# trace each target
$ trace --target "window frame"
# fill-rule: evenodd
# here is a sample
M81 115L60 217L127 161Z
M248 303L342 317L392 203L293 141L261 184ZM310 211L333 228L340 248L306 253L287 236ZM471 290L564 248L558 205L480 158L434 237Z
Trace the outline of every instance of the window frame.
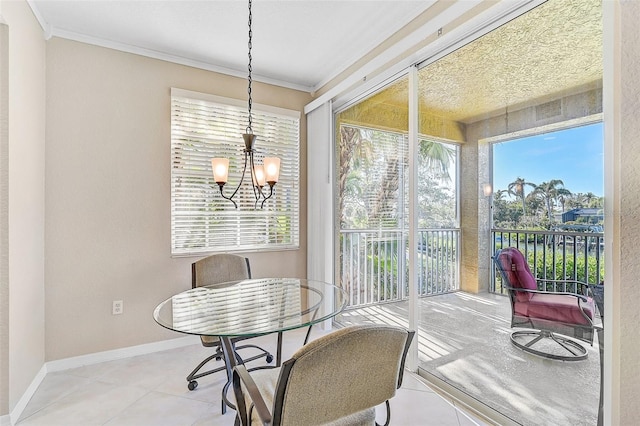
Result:
M282 157L281 176L274 189L274 197L266 202L263 209L249 208L249 197L243 198L242 191L250 192L251 188L246 175L240 191L233 200L240 202L237 210L230 201L221 197L218 185L214 182L209 159L217 156L231 158L229 181L225 188L225 195L229 196L237 187L244 158L242 154L244 147L242 136L248 122L248 113L245 101L175 88L171 88L170 105L171 116L170 179L170 211L171 257L192 256L218 252L277 251L300 249L300 111L252 103L252 127L258 138L256 142L256 162L260 163L265 155ZM269 127L269 134L261 134L262 125ZM216 112L224 114L225 121L218 120ZM216 136L210 137L215 128Z

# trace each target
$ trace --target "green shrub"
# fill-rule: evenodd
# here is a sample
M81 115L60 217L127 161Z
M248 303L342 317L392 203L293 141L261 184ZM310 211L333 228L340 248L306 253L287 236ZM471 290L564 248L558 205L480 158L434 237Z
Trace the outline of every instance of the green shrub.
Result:
M599 276L598 271L597 259L593 256L587 257L586 272L585 269L585 260L584 256L579 256L576 260L572 254L567 254L565 260L560 252L556 254L555 265L552 256L547 257L546 261L543 265L543 258L539 255L534 266L534 260L533 253L529 253L528 258L529 265L533 267L533 272L537 279L542 280L575 280L592 284L596 284L600 281L604 280L604 259L601 257Z

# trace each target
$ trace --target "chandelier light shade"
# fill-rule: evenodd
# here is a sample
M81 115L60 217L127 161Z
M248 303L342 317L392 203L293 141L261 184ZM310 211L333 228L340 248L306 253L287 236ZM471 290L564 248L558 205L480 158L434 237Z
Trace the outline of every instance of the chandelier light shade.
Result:
M264 160L264 170L265 178L266 182L271 185L275 185L278 181L280 168L280 158L274 157L265 157Z
M228 179L229 159L225 158L213 158L211 161L214 178L215 182L219 185L224 185Z
M237 209L237 204L233 199L238 192L242 185L248 168L251 176L250 182L252 186L254 199L255 199L254 207L257 208L259 203L261 209L267 200L273 196L274 192L274 187L278 181L280 169L280 159L276 157L265 157L263 165L255 164L254 160L256 135L253 134L252 123L252 58L251 54L252 46L252 0L249 0L248 5L249 13L248 28L249 26L248 51L248 125L246 129L246 133L242 134L245 143L244 156L244 165L241 177L237 187L230 196L226 196L224 192L224 187L228 181L229 169L229 159L225 158L215 158L211 159L212 169L214 180L218 186L222 197L232 202ZM268 196L263 188L268 184L269 190Z

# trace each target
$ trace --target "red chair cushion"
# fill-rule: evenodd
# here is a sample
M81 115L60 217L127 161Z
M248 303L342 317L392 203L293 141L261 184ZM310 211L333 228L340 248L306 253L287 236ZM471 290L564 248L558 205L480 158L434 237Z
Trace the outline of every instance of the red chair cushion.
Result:
M587 302L580 301L576 296L561 294L552 294L532 293L529 301L517 301L514 305L514 314L526 317L570 324L579 324L590 325L590 322L583 316L581 306L588 318L592 319L595 311L594 302L592 298L588 298Z
M537 290L537 284L523 255L516 247L509 247L501 250L498 256L498 260L506 276L510 286L514 288L519 288L533 290ZM519 302L527 302L531 297L533 293L521 292L516 291L516 300Z

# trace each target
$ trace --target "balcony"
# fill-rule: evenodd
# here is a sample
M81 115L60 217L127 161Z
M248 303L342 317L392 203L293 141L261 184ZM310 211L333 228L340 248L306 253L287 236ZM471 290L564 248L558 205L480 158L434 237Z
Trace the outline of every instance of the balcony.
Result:
M340 276L341 286L349 293L349 307L364 306L374 303L391 302L405 300L408 296L408 232L396 229L384 230L344 230L340 232L340 257L341 261ZM460 229L420 229L417 236L418 254L417 268L418 272L418 294L422 296L441 294L459 289L459 259Z
M589 353L586 360L574 362L551 361L528 354L516 348L509 340L511 311L508 297L503 295L500 281L492 274L490 292L475 294L459 291L459 230L421 230L418 237L419 337L419 374L482 411L490 412L504 423L594 425L597 421L600 386L600 360L597 337L593 347L587 347ZM351 298L350 308L336 320L343 325L366 323L384 323L408 326L409 309L407 271L400 259L406 260L406 235L399 231L384 233L350 231L341 235L342 280ZM552 276L598 283L603 279L602 233L586 232L558 232L511 230L493 230L491 236L494 250L509 246L518 247L526 254L535 276L548 278ZM547 290L574 291L570 287Z

